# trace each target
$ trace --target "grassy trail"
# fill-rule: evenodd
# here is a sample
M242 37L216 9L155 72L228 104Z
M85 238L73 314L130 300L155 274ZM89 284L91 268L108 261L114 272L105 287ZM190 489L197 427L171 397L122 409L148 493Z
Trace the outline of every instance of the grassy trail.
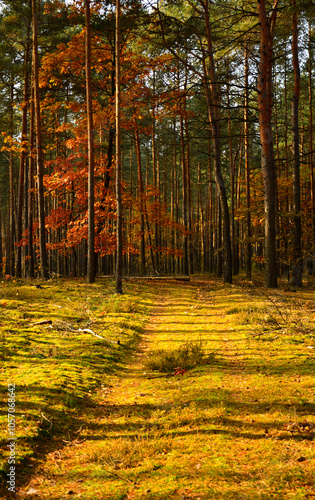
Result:
M66 498L114 500L257 499L294 499L315 498L315 470L314 435L315 413L313 335L295 336L277 328L269 328L272 319L280 324L285 316L278 304L280 300L291 301L290 293L279 295L269 303L265 296L247 291L238 286L224 286L218 282L194 280L190 283L162 282L138 350L122 368L104 379L103 384L91 395L82 415L76 420L76 431L58 447L47 449L41 462L18 498L60 500ZM174 350L187 340L198 341L211 356L209 364L195 367L178 376L152 372L146 366L147 355L159 349ZM314 317L313 299L306 295L302 299L307 302L312 322ZM291 319L297 321L298 312L292 310L292 318L286 322L289 329ZM283 310L288 310L288 301Z

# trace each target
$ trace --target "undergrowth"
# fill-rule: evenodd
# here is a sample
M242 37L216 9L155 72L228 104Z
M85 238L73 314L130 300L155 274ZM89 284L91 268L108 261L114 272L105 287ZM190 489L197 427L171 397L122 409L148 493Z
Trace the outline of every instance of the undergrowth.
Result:
M190 369L194 367L209 364L214 360L214 354L207 354L201 341L189 341L184 343L177 348L172 350L158 349L150 353L144 362L147 369L163 373L170 373L178 369Z
M286 336L293 338L299 336L302 340L313 341L315 329L315 322L314 318L315 308L314 300L310 298L304 300L295 297L295 293L288 293L281 289L272 291L268 291L264 287L252 283L242 287L246 296L253 298L255 296L260 305L253 304L245 306L237 306L229 308L225 314L235 315L235 323L242 325L246 325L249 331L250 335L259 336L268 335L272 334Z

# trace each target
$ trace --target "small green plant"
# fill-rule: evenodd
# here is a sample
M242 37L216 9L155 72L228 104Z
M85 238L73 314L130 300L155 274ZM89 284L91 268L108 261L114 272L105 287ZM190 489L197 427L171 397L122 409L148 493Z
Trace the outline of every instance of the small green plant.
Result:
M190 341L180 345L177 349L169 350L160 349L150 353L145 363L147 368L154 371L158 371L164 373L168 373L173 372L176 368L189 369L201 365L210 364L214 357L214 354L207 354L201 341Z

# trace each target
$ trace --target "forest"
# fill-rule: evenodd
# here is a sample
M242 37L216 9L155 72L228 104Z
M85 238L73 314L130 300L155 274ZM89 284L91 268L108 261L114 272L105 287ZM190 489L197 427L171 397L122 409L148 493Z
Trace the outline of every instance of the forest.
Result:
M315 305L315 219L314 152L315 4L310 0L0 0L0 500L63 500L67 498L86 500L298 500L314 498L315 470L315 397L314 393Z
M313 274L315 235L313 91L314 65L314 4L308 0L242 1L173 0L142 2L138 0L115 2L104 0L2 0L0 16L1 43L0 87L1 175L0 208L0 263L4 277L86 277L90 284L99 275L140 275L215 274L231 284L234 276L242 272L250 279L255 272L264 273L266 287L277 288L277 278L285 276L295 286L301 286L303 273Z

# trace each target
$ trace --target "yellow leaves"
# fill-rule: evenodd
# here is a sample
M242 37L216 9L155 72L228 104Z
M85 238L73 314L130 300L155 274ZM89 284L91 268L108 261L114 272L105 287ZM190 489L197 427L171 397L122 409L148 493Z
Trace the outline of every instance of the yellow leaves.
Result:
M61 81L62 80L55 78L57 77L51 77L48 82L50 86L56 86L60 85Z
M2 146L1 151L9 151L15 153L19 156L23 151L23 153L27 153L28 151L29 141L23 140L19 140L9 135L5 132L1 132L4 142L5 146Z

